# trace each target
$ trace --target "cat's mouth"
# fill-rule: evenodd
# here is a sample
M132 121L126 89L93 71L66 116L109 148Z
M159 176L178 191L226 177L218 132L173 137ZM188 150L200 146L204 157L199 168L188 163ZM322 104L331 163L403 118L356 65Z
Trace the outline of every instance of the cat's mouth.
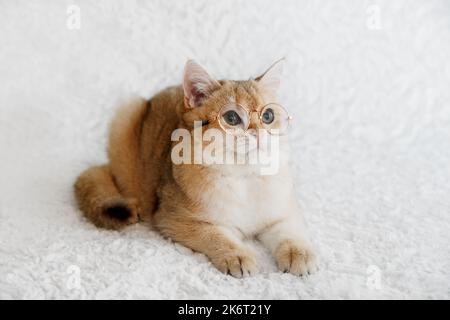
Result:
M237 153L247 153L251 152L255 150L260 150L264 151L267 150L268 145L267 144L267 139L263 139L262 140L261 135L255 134L257 135L251 134L246 134L245 136L241 136L236 138L236 149Z

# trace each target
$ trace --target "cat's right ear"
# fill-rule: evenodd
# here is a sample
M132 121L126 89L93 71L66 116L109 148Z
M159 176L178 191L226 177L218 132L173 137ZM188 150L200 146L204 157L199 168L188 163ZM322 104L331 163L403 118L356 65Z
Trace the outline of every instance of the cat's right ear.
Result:
M203 100L206 98L215 90L220 86L219 82L213 78L208 74L206 70L193 60L188 60L185 65L183 81L184 96L184 100L186 108L192 108L200 106Z
M274 97L276 97L280 86L282 73L283 73L283 67L285 62L285 58L282 58L274 63L261 75L255 79L264 90L268 92Z

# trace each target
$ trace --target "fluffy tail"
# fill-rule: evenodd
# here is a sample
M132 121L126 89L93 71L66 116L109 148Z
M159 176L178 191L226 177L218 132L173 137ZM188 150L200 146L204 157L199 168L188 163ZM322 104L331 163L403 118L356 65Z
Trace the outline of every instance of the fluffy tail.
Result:
M123 197L120 193L115 183L115 180L108 165L91 167L79 176L75 184L75 195L79 206L89 220L90 219L96 226L111 229L119 229L129 224L137 222L139 214L138 209L138 204L137 200Z
M142 169L140 163L139 145L142 123L147 110L146 100L139 98L133 98L119 108L111 124L110 130L108 151L109 161L107 165L91 167L79 176L75 184L75 194L79 207L85 215L89 219L97 226L110 229L119 229L140 219L149 222L151 210L144 206L147 199L151 199L155 190L151 190L149 194L144 194L141 189ZM142 212L149 212L145 215L141 215Z

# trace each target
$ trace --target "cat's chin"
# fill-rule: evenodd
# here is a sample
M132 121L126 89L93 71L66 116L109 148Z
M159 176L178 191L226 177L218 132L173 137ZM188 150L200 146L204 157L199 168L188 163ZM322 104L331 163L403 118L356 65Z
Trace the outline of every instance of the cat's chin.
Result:
M236 151L228 151L228 155L227 159L233 159L233 161L225 161L221 163L214 163L208 164L204 163L203 166L220 172L220 174L227 176L247 176L270 175L277 174L279 167L279 158L273 159L268 156L268 153L258 148L243 153L239 153ZM258 160L263 159L262 162Z
M256 164L214 164L207 167L213 170L221 174L219 175L233 177L231 176L240 177L258 176L262 175L261 173L261 166Z

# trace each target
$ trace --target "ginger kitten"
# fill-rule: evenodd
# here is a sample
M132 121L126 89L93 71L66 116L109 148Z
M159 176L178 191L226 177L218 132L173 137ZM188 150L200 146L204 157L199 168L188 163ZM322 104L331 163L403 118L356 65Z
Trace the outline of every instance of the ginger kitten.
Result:
M279 85L283 61L278 61L261 76L247 81L214 80L197 62L190 60L186 63L182 86L171 87L162 91L147 101L139 100L120 109L111 124L108 150L109 164L90 168L81 174L75 184L75 193L80 209L97 226L116 230L140 220L148 221L164 235L196 251L204 253L219 270L237 277L243 277L257 272L257 263L253 253L243 240L247 238L257 238L271 251L281 271L302 275L316 271L316 258L307 234L305 224L297 206L288 162L289 150L287 128L290 118L285 109L276 103L276 96ZM262 164L251 162L252 156L269 153L267 137L274 141L277 166L275 174L261 174ZM224 156L236 161L215 162L195 161L199 150L205 150L215 140L214 156ZM188 134L187 147L179 152L179 141L172 141L178 133ZM216 139L195 139L199 129L201 136L213 131ZM186 161L174 161L176 156L181 157Z

